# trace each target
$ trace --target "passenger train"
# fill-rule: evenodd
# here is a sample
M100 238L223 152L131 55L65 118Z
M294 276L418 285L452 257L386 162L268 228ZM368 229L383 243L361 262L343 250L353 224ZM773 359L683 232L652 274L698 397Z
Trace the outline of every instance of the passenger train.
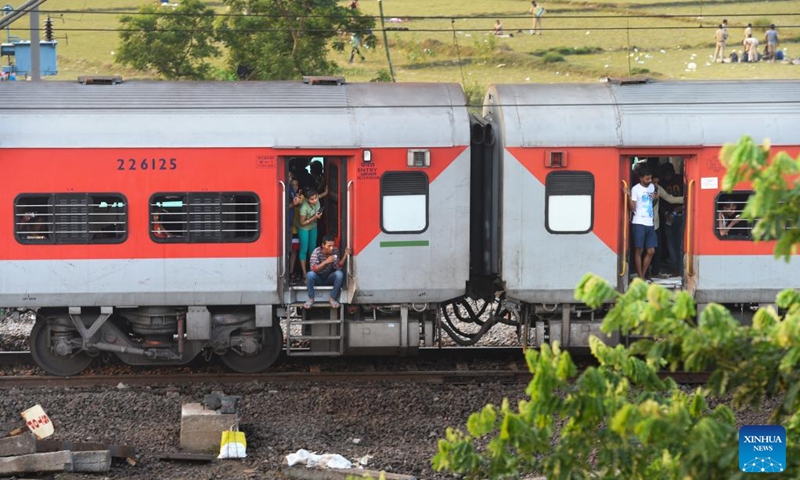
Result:
M624 291L631 280L627 191L633 181L632 164L645 159L654 166L673 165L683 202L683 228L669 286L689 290L701 306L710 302L743 305L771 303L779 289L800 286L800 269L773 260L771 243L753 243L745 226L739 235L720 235L717 219L722 203L744 204L748 186L722 195L719 147L746 134L797 156L800 152L800 81L673 82L495 85L487 91L482 115L470 114L462 87L456 84L350 84L337 77L309 77L300 82L126 82L108 85L59 82L8 82L0 86L0 179L0 307L24 307L38 312L29 343L35 362L52 375L74 375L88 367L96 356L107 351L131 365L181 365L202 354L216 354L235 372L256 372L270 367L280 354L328 356L367 354L403 355L441 344L445 337L469 346L499 322L518 327L528 347L556 339L568 347L586 346L590 334L598 334L603 312L591 311L573 299L573 289L586 272L597 273ZM329 289L318 287L315 308L303 309L309 291L291 281L292 228L288 173L319 163L328 189L322 201L324 230L342 250L351 248L338 309L328 306Z

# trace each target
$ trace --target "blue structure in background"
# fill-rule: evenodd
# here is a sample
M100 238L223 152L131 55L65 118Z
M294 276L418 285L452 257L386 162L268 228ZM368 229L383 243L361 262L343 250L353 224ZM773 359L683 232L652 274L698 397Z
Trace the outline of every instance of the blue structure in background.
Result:
M9 55L16 57L16 64L3 66L3 72L10 73L14 72L18 75L28 75L31 71L31 42L26 40L22 41L18 41L7 43L3 43L0 47L1 52L3 56ZM56 47L58 42L54 40L49 41L44 40L40 42L40 61L41 75L46 76L57 75Z
M31 60L31 40L21 40L17 37L10 35L10 27L7 27L7 41L0 45L0 56L9 57L9 64L2 66L2 72L10 79L14 79L17 75L29 75L32 69ZM58 75L56 49L58 42L53 39L53 20L48 16L44 23L45 36L46 40L40 41L40 71L42 76ZM2 9L3 16L10 14L14 9L9 5L4 5ZM10 57L14 57L17 61L13 64Z

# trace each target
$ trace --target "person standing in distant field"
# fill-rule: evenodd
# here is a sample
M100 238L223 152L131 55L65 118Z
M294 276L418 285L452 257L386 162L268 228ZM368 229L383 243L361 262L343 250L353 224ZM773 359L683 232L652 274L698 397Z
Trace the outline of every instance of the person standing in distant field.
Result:
M715 33L716 46L714 55L713 62L722 62L725 57L724 52L728 35L727 31L721 23Z
M360 33L357 32L352 34L351 39L351 45L352 47L350 57L348 63L352 63L355 55L358 54L362 62L366 59L361 52L360 49L362 42Z
M767 45L767 53L768 61L774 61L776 56L778 44L778 34L775 29L775 25L771 24L768 31L767 30L765 38Z
M748 23L746 28L744 30L744 35L743 40L745 40L750 36L752 35L752 23Z
M541 5L538 5L536 1L532 1L529 13L532 14L533 28L530 32L531 35L537 34L541 35L542 23L542 18L545 12L545 8Z

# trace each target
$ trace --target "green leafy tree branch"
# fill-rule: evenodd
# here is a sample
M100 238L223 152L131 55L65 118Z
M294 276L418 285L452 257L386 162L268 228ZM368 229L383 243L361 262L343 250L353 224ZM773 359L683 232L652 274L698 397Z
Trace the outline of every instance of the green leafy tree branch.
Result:
M207 59L219 55L219 50L215 44L215 36L213 24L214 12L199 0L182 0L174 10L163 11L163 7L152 4L143 5L139 10L138 15L124 15L120 17L120 47L116 56L116 62L128 65L140 70L153 70L165 78L171 80L200 80L210 78L213 69Z
M800 156L795 160L787 152L780 152L770 157L770 145L768 141L759 147L750 136L745 136L736 144L728 144L723 147L720 157L723 164L728 170L722 184L723 190L730 191L743 182L751 183L754 191L742 213L742 217L755 223L752 232L753 239L761 240L776 240L775 256L789 261L791 255L795 253L800 242L800 184L797 179L800 172Z
M374 44L374 37L371 33L374 23L374 19L340 5L334 0L223 0L229 11L246 14L222 18L217 24L217 30L229 53L227 59L228 67L234 71L243 66L248 78L254 80L280 80L297 79L305 75L327 75L336 72L337 65L328 58L328 48L341 35L351 32L359 32L368 44Z

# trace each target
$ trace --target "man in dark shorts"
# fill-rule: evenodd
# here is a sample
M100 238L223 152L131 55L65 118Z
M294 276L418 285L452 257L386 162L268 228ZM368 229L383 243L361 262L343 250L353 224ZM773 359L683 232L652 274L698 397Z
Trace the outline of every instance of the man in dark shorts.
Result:
M657 244L657 238L654 226L654 209L655 187L652 183L652 174L646 166L639 171L639 183L631 188L629 203L629 207L633 213L632 224L632 237L634 245L634 263L638 277L644 279L653 257Z

